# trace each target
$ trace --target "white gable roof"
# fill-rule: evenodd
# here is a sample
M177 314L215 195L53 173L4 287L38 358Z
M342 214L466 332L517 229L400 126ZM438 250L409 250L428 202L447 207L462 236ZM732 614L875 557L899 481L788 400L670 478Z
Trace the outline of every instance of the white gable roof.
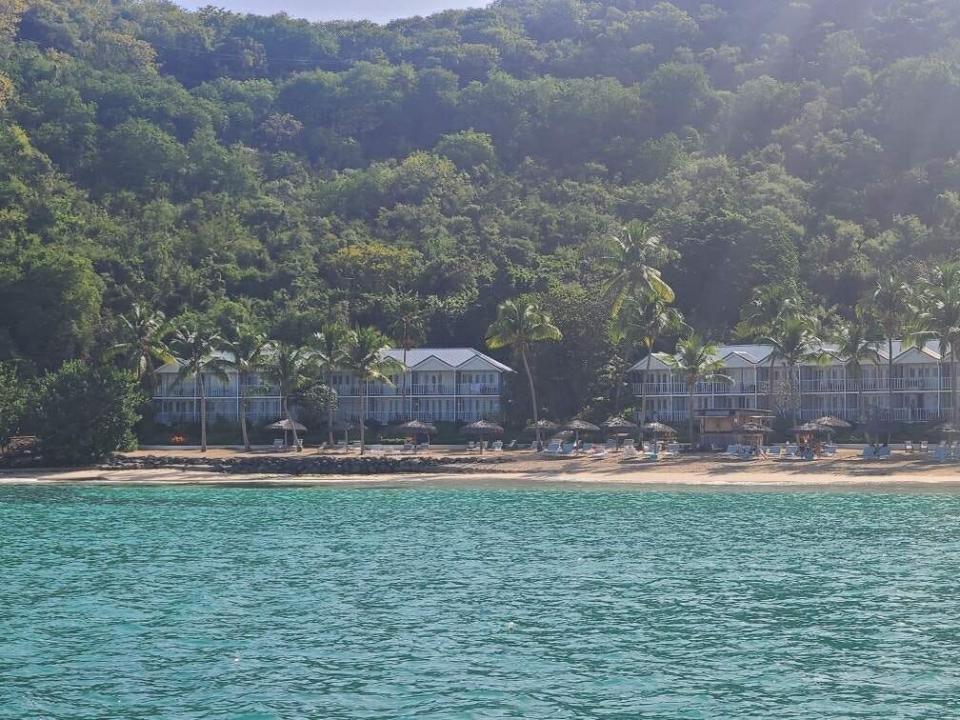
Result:
M442 366L446 369L491 369L502 372L514 372L511 368L472 348L414 348L407 351L407 367L413 370L428 369L438 369ZM386 355L403 363L404 350L395 348L388 351ZM479 366L474 365L478 362L483 363ZM439 362L441 366L435 364Z

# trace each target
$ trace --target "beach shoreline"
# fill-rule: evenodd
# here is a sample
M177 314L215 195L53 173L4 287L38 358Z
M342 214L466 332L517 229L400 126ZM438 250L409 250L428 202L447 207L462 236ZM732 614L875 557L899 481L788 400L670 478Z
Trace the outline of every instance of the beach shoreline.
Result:
M616 457L594 458L545 459L530 452L520 452L497 458L497 464L478 463L473 465L441 466L422 472L338 474L227 473L210 468L183 466L132 468L95 467L79 469L15 469L0 471L0 485L165 485L289 487L330 486L340 487L427 486L462 487L613 486L655 489L680 489L685 488L854 490L859 489L931 489L960 491L960 465L937 463L921 455L898 455L886 461L864 461L849 451L836 458L808 462L728 460L715 455L685 456L653 463L621 463ZM230 456L230 451L212 451L204 456L213 460ZM127 457L136 458L147 453L131 453Z

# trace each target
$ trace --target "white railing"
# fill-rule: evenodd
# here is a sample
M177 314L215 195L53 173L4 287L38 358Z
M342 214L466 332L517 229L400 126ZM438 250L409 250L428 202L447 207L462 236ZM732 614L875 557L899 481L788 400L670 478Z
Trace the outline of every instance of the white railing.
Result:
M464 395L500 395L500 388L494 385L480 384L459 384L457 387L457 394Z
M899 422L928 422L938 420L947 417L947 411L943 409L909 408L896 408L892 410L884 408L864 408L863 419L866 423L873 419L883 420L891 420ZM801 420L806 421L825 416L831 416L840 418L852 423L857 422L859 413L855 408L838 409L834 408L808 408L800 411L799 416Z

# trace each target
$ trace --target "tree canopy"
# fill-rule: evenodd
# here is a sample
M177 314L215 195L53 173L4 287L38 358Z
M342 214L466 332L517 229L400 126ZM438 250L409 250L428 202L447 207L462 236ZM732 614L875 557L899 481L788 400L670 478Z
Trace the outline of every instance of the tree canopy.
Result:
M564 332L557 357L589 346L589 357L572 361L581 373L596 379L614 349L602 332L572 331L573 320L597 316L602 291L633 270L617 265L614 238L637 221L659 238L670 259L658 269L689 323L708 338L729 335L760 287L784 286L847 315L885 269L953 257L960 218L960 16L951 0L859 0L855 2L768 0L500 0L487 9L452 11L380 25L364 22L312 23L283 16L257 17L209 7L193 13L160 1L22 0L0 10L0 361L16 359L23 373L50 371L72 357L98 357L124 339L123 317L139 305L173 319L185 313L206 313L226 327L242 322L302 343L335 314L388 330L396 324L384 299L393 291L436 300L420 335L426 343L479 346L502 301L534 294ZM544 355L542 371L552 378L561 361ZM563 405L569 398L547 392L543 406Z

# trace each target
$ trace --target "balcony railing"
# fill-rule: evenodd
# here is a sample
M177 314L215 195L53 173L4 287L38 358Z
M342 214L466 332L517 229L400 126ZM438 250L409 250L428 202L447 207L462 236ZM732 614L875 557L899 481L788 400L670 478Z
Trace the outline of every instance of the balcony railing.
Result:
M948 411L944 409L908 408L895 408L891 410L884 408L866 408L862 414L865 421L876 419L884 421L890 420L900 422L928 422L947 418ZM799 416L801 420L806 421L825 416L834 416L855 423L860 413L854 408L808 408L800 411Z
M462 395L500 395L500 389L497 385L477 384L459 384L457 387L457 394Z
M865 378L860 382L850 379L807 379L798 381L795 386L798 391L805 394L834 393L857 393L861 384L864 392L888 392L891 385L886 378ZM766 380L755 383L697 383L694 395L734 395L767 394L770 388ZM949 392L951 387L950 378L945 376L940 378L933 377L913 378L893 378L892 385L894 392ZM634 396L681 396L687 394L687 385L681 382L669 383L632 383ZM778 381L776 388L786 389L786 382Z

